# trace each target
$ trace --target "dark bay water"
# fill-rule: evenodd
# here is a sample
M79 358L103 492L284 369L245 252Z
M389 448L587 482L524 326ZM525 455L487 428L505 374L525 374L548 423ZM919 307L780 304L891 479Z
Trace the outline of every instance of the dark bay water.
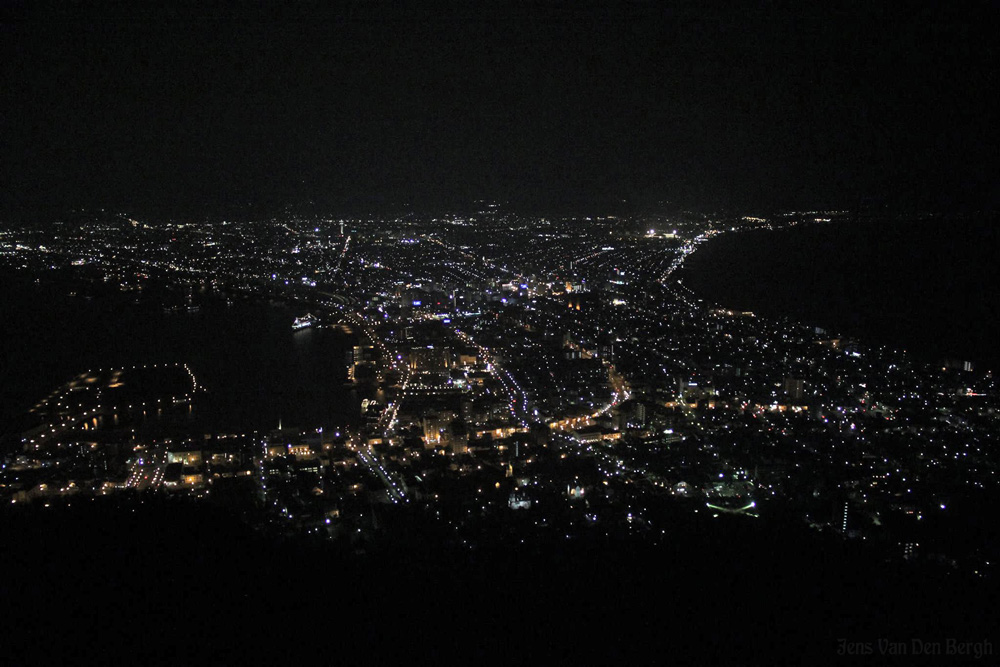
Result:
M192 426L196 429L240 431L275 428L280 418L284 426L333 427L349 421L356 412L356 398L345 385L344 353L354 342L349 335L333 329L315 329L293 332L289 325L300 310L239 301L228 307L222 299L206 300L198 313L166 313L157 302L135 304L136 293L97 295L91 299L69 296L69 288L60 282L37 285L26 275L7 276L0 286L0 345L0 433L40 398L80 372L93 368L180 362L188 364L207 391L195 397Z
M1000 229L995 215L971 218L912 221L866 221L808 225L785 230L726 234L710 241L689 258L680 278L707 301L773 316L783 316L907 350L925 359L957 358L977 362L978 366L1000 370L1000 269L996 263L1000 254Z

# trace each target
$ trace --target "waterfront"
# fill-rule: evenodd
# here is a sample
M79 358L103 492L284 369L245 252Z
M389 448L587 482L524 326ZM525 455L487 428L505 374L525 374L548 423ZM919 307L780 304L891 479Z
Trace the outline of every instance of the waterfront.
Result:
M994 344L1000 332L997 285L1000 280L993 258L1000 249L1000 231L977 218L910 221L863 221L805 225L782 231L756 231L723 235L703 245L687 261L681 277L701 298L727 307L796 320L910 351L930 361L951 358L975 361L993 369L1000 367L1000 357Z
M290 307L238 301L228 307L222 298L202 298L198 312L166 313L156 301L125 294L101 294L88 298L61 281L38 284L19 275L5 281L2 287L5 316L2 326L6 352L3 359L0 419L5 434L32 404L82 371L156 363L188 363L206 391L197 395L189 424L192 431L272 429L279 424L308 428L337 426L348 422L356 412L356 397L344 384L347 374L343 356L353 341L351 336L336 329L316 328L293 332L290 323L300 312Z
M38 412L43 426L5 456L0 504L20 525L111 526L134 550L154 554L139 571L163 571L241 540L253 557L242 563L208 555L205 582L178 575L190 590L270 612L276 591L333 600L344 573L356 565L368 601L370 581L422 580L420 562L439 573L442 562L462 593L486 581L504 583L504 618L518 618L522 598L557 595L600 563L633 578L612 577L607 599L617 599L619 589L652 591L648 601L686 610L670 572L699 583L709 606L695 615L718 614L718 596L733 593L792 610L807 589L816 606L794 618L817 645L876 626L903 591L917 598L884 634L926 635L921 619L933 617L939 627L978 628L960 613L934 614L971 598L961 591L993 591L999 541L987 518L997 496L997 379L981 372L931 366L864 342L839 342L788 320L710 309L662 276L720 228L799 226L791 234L844 228L816 226L810 216L706 220L660 234L604 219L549 221L498 214L468 224L466 217L353 220L339 225L298 218L188 225L134 223L128 217L9 231L0 250L13 278L6 395L27 407L63 385ZM316 434L325 410L353 402L343 382L349 336L335 329L291 327L309 311L323 319L339 311L363 343L352 350L358 392L385 391L355 428ZM6 569L36 573L54 544L74 544L88 559L110 564L121 550L105 532L84 527L89 543L64 530L20 531ZM864 234L827 259L842 265L826 270L853 281L876 252ZM246 580L275 562L293 562L304 586L246 587ZM721 622L758 635L773 624L773 614L736 605ZM798 280L795 263L809 260L809 245L800 240L796 257L781 263L764 255L761 263L783 280ZM245 523L260 540L210 528L200 510ZM193 378L192 417L167 383L186 395L188 365ZM91 411L125 403L105 430ZM78 372L153 363L153 376L145 372ZM747 280L734 260L717 271L734 283ZM512 596L507 581L523 580L527 569L540 574ZM295 545L286 558L252 545ZM239 584L236 594L217 586L220 571ZM138 519L149 535L147 548L128 527ZM166 416L147 418L142 411L163 401ZM403 570L377 570L379 559L397 559ZM922 588L960 592L935 601ZM199 426L210 414L234 427ZM175 363L164 382L155 365ZM401 599L424 599L422 592L403 590ZM882 284L887 302L900 297ZM552 609L575 608L571 598Z

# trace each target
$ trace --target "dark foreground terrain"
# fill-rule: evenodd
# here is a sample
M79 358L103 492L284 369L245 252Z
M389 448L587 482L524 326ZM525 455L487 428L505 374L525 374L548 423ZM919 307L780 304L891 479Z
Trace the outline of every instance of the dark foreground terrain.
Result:
M514 664L664 662L711 664L839 663L858 660L837 655L838 639L854 642L901 641L996 641L995 584L909 563L886 563L857 543L804 530L778 532L764 523L720 520L717 529L677 535L677 540L654 548L637 541L528 543L471 550L439 546L414 531L403 541L346 548L326 542L284 541L257 534L221 509L185 501L150 500L5 512L1 540L4 657L14 665L53 659L151 664L165 662L342 664L357 660L373 662L501 659ZM894 664L922 664L913 654ZM876 642L871 661L883 661Z

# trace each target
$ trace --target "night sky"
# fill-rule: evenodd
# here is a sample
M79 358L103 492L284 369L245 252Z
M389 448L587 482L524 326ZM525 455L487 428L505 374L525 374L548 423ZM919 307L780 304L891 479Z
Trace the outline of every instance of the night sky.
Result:
M505 200L539 212L606 207L768 207L852 207L871 204L962 211L998 205L996 2L920 8L906 3L761 3L740 11L654 4L487 5L474 9L338 5L337 9L234 10L200 2L159 10L43 8L23 1L0 9L0 195L3 212L53 207L97 206L184 211L303 204L348 208L405 204L432 209L483 198Z

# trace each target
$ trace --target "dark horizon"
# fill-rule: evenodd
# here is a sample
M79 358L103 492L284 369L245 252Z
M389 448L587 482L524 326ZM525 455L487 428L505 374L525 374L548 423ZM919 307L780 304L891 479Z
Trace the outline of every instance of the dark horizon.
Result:
M0 209L9 214L37 209L91 207L188 211L313 205L330 209L375 209L407 203L417 208L440 209L479 199L505 200L524 211L551 212L599 208L842 208L884 206L949 211L997 208L995 7L986 2L959 8L898 9L857 3L845 7L786 10L773 5L737 12L642 5L451 8L385 10L376 6L242 10L200 5L169 9L7 7L2 22L4 113L0 118Z

